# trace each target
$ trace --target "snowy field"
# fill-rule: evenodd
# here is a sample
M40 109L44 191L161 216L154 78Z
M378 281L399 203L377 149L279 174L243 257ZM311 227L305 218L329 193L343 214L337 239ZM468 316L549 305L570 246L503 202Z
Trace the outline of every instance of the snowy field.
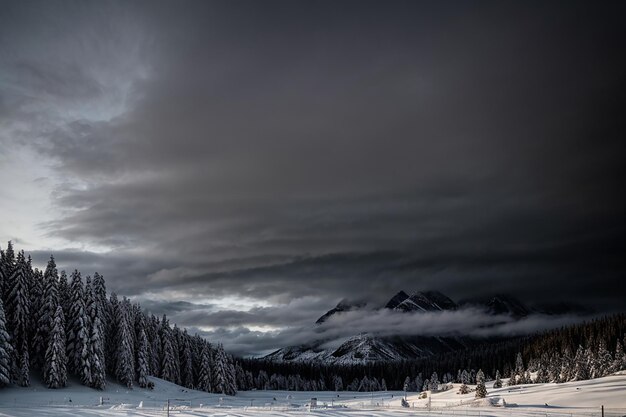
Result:
M487 384L489 394L486 400L474 400L473 394L457 395L458 385L448 391L432 394L429 411L429 399L418 399L419 394L409 394L407 399L412 408L403 408L399 402L404 393L397 391L368 393L348 392L312 392L256 391L240 392L234 398L185 389L157 378L151 378L155 383L155 390L135 388L131 391L110 381L103 392L84 387L72 380L66 389L50 390L35 381L30 388L9 387L0 390L0 416L166 416L166 400L170 399L170 415L183 417L200 416L252 416L267 415L292 416L302 414L318 416L353 416L430 415L484 417L555 417L600 416L600 406L605 405L605 417L626 417L626 375L614 375L599 379L561 384L545 384L523 385L510 388L492 389L492 383ZM310 408L311 398L317 398L318 408ZM101 396L104 404L99 405ZM505 402L507 407L498 406Z

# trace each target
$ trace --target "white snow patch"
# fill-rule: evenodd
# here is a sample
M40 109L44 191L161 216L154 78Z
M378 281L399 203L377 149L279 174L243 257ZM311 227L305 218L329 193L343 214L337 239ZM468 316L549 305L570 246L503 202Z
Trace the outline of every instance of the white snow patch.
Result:
M137 388L130 390L109 380L105 391L98 391L83 386L73 379L66 389L50 390L37 381L29 388L11 387L0 389L0 417L46 416L166 416L166 400L170 399L170 415L179 417L204 416L258 416L267 415L290 416L302 414L321 416L379 417L409 414L427 416L431 415L481 417L600 417L600 406L605 405L605 417L626 417L626 372L599 379L561 384L535 384L493 389L493 382L487 383L488 397L482 400L474 399L474 393L459 395L457 383L449 390L435 393L427 392L428 398L419 399L420 393L411 393L406 397L411 408L403 408L400 402L405 393L397 391L367 393L353 392L331 392L244 391L232 397L190 390L157 378L150 378L155 384L154 390ZM311 398L316 398L318 407L310 408ZM104 402L100 406L100 396Z

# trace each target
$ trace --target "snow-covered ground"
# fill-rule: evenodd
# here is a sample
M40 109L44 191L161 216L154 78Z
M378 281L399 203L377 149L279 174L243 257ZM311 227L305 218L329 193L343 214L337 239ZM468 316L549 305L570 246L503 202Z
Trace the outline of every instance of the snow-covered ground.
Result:
M560 384L540 384L492 389L492 383L487 384L489 393L486 400L474 400L474 394L458 395L458 383L451 390L432 394L431 400L418 398L419 394L409 394L407 399L412 408L402 408L400 402L404 393L397 391L367 393L349 392L312 392L256 391L241 392L233 397L223 396L185 389L157 378L151 378L155 383L154 390L136 388L129 390L110 381L106 390L101 392L81 386L77 381L71 381L67 389L49 390L35 380L30 388L9 387L0 390L0 416L166 416L165 405L170 398L171 416L235 416L290 415L303 414L325 416L353 416L430 415L484 417L555 417L600 416L600 407L604 404L606 417L626 417L626 373L593 380ZM310 409L311 398L317 398L318 408ZM506 402L507 407L497 407L491 403L501 403ZM99 405L101 396L104 404Z

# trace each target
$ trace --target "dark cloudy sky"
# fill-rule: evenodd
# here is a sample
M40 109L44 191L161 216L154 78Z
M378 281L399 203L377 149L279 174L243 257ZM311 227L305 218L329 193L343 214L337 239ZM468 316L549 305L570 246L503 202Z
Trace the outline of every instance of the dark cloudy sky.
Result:
M625 209L626 7L624 2L566 2L240 1L105 1L0 1L0 242L12 239L41 265L53 251L61 268L104 273L108 289L137 300L156 313L168 312L178 324L195 328L246 354L283 346L285 333L311 322L345 296L381 304L399 290L438 289L456 300L500 292L512 293L530 304L559 301L583 303L600 311L625 310Z

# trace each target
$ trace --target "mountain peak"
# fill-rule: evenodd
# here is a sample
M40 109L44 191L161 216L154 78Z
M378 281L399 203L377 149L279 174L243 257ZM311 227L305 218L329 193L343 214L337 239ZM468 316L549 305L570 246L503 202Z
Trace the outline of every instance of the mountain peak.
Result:
M390 309L394 309L400 304L404 301L409 298L409 295L402 290L395 295L391 298L385 306L385 308Z
M340 300L338 304L332 309L327 312L319 318L315 323L317 324L321 324L328 320L332 316L337 313L349 311L358 309L364 307L366 304L363 302L352 302L345 298Z
M395 308L396 310L407 311L431 311L454 310L457 308L457 304L448 297L437 291L426 291L424 292L417 292L413 294L400 303Z

